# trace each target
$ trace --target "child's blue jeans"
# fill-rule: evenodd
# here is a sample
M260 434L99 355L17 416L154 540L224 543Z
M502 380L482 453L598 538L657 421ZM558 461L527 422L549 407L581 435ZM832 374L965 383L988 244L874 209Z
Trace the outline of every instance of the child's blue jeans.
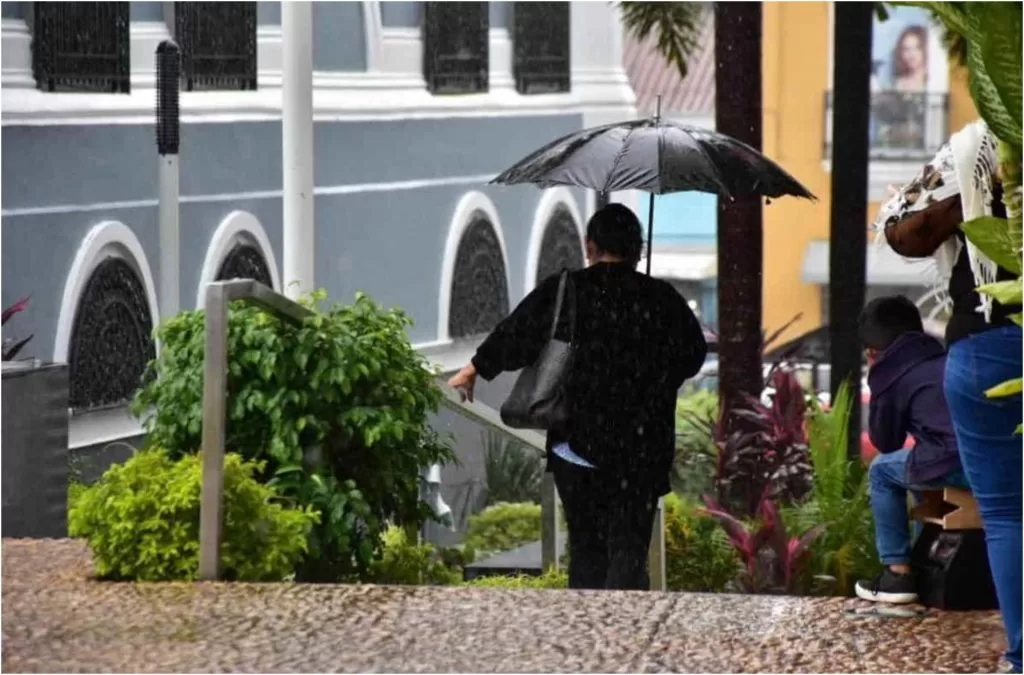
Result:
M958 470L939 479L920 484L912 484L907 481L906 470L911 450L902 449L889 453L878 455L871 464L869 471L871 504L875 522L876 544L881 562L886 565L909 564L911 553L911 538L907 500L908 493L944 487L968 487L962 471Z

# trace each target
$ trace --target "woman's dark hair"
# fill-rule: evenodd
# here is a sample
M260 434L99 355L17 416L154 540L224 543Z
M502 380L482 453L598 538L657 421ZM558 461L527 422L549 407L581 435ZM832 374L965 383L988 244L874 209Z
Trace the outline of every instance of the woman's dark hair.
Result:
M612 255L634 263L640 260L643 248L641 225L635 214L627 207L617 203L612 203L606 205L594 213L587 226L587 238L600 253Z
M868 304L859 317L859 331L861 340L865 347L881 351L887 348L902 335L909 332L924 332L923 323L918 308L910 300L903 296L889 296L875 299Z
M894 78L902 77L910 74L910 71L903 61L902 51L904 42L907 38L912 36L917 38L924 57L924 64L927 68L928 50L928 34L927 30L924 26L916 25L911 25L904 29L900 34L895 43L892 56L892 69Z

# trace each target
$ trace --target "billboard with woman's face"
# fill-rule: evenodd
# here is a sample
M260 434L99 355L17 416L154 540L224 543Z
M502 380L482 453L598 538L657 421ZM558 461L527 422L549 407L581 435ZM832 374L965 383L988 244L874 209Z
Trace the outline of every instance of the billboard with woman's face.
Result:
M875 18L872 53L872 144L874 148L926 152L931 149L929 126L933 121L933 108L942 109L942 94L948 84L945 75L937 70L947 68L946 53L939 48L938 29L924 10L910 7L896 7L889 10L889 18L883 22Z

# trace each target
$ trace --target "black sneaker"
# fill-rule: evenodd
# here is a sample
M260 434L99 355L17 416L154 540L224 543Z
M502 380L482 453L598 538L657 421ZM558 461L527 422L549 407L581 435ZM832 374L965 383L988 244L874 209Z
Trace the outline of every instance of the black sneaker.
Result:
M870 601L892 604L906 604L916 602L918 598L914 576L910 574L898 574L887 568L872 581L861 580L856 583L855 588L856 594L859 598Z

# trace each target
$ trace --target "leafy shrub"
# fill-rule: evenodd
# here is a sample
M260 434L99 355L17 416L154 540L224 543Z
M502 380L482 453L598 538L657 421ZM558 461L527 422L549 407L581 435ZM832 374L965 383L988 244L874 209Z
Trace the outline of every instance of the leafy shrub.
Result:
M695 505L682 500L674 493L665 498L665 536L667 589L673 591L702 592L723 592L739 573L739 557L730 545L722 529L711 519L697 512Z
M485 452L485 462L487 489L486 505L491 505L502 502L514 503L523 502L539 502L544 468L544 463L541 453L534 450L493 431L489 431L481 434Z
M450 585L461 581L461 566L450 564L448 560L429 543L419 544L410 542L406 530L396 526L389 526L382 535L382 553L380 559L374 561L371 566L370 580L376 583L387 584L418 585L422 584L437 585Z
M160 450L141 451L124 464L111 467L95 485L82 490L69 514L70 536L86 538L92 551L97 575L107 579L152 581L196 579L198 570L201 464L199 455L188 455L176 461ZM258 463L246 462L234 453L225 457L221 570L226 579L250 581L277 581L290 575L306 549L308 532L319 516L311 509L288 509L275 502L276 493L253 478L262 468Z
M732 414L742 422L742 426L725 437L720 423L716 431L716 439L719 447L717 481L718 500L732 511L750 517L756 514L766 494L771 500L787 505L799 502L809 493L813 480L812 466L809 462L805 421L807 398L795 375L788 369L778 368L772 371L770 383L775 392L769 407L750 395L744 397L745 405L732 410Z
M21 350L32 339L33 335L27 337L16 341L11 338L4 338L2 342L2 361L13 360ZM27 296L17 301L14 305L3 310L1 319L0 326L6 325L9 319L22 311L27 307L29 298Z
M541 505L530 503L498 503L470 517L465 544L477 552L478 556L484 556L513 549L541 539Z
M809 547L822 533L823 525L816 525L799 536L790 536L773 500L766 494L761 500L755 522L746 522L730 513L710 497L704 497L707 508L703 511L720 523L742 560L743 566L739 581L745 591L755 593L794 593L800 586L805 577L804 570L809 553Z
M718 451L711 431L719 414L718 396L713 392L704 390L697 390L692 393L678 399L676 413L676 449L672 475L672 482L674 491L685 496L695 498L713 489L717 455Z
M834 582L836 593L853 596L855 582L861 578L871 578L881 570L875 543L873 517L869 499L867 470L858 462L850 460L847 455L848 421L853 403L850 388L843 384L830 411L825 411L816 404L808 416L811 460L813 464L815 479L810 498L804 503L786 510L783 517L795 527L803 529L818 525L824 525L824 533L812 544L810 566L819 579Z
M568 589L568 577L566 571L559 571L550 571L539 576L520 575L516 576L491 576L481 577L465 583L464 586L483 588L530 589Z
M305 302L315 313L297 327L256 308L235 302L229 310L228 345L229 362L226 445L246 458L266 462L259 477L295 503L322 512L321 521L310 534L309 551L297 574L301 580L328 581L358 578L367 574L372 561L380 556L381 535L389 521L417 528L432 515L420 498L420 475L428 466L453 459L451 451L428 426L428 415L437 409L441 394L423 358L412 348L405 331L411 321L399 310L386 311L360 293L353 304L320 311L313 305L326 297L321 290ZM177 457L201 447L203 348L203 311L182 313L159 328L162 351L149 370L152 377L136 397L133 411L144 416L150 439Z

